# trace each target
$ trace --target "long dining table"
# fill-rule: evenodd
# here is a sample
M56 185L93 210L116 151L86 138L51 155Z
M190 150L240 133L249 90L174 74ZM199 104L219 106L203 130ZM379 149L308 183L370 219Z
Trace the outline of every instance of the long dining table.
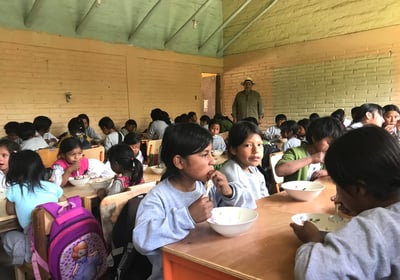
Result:
M97 193L89 184L80 187L70 186L63 187L64 197L80 196L82 198L83 204L88 210L93 210L93 208L99 206L100 200L97 195ZM6 212L6 202L3 194L0 198L0 233L3 232L20 228L17 219L16 215L8 215ZM143 173L143 177L145 182L160 181L161 175L153 173L148 167Z
M318 179L325 187L319 196L308 202L293 201L284 191L270 196L257 201L258 218L248 231L238 236L230 238L224 237L213 231L207 222L199 224L190 233L186 238L176 243L167 245L162 248L163 256L164 280L183 279L199 280L250 279L294 279L293 273L296 250L301 244L293 232L289 225L292 215L299 213L334 213L334 205L330 198L336 193L335 185L329 177Z

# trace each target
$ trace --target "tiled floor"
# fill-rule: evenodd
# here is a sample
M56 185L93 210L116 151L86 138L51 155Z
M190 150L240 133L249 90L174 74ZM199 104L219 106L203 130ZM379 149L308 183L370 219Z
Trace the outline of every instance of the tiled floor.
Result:
M10 262L10 258L8 256L4 251L3 247L0 239L0 279L5 280L14 280L15 278L14 273L14 269Z

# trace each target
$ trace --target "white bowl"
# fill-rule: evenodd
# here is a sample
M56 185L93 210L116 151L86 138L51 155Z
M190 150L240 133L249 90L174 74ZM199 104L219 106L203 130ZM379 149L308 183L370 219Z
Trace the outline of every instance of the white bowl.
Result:
M166 167L163 165L153 165L155 166L150 166L150 170L151 169L153 173L157 174L161 174L160 175L164 173L166 171Z
M297 224L299 225L303 225L305 221L307 221L311 222L322 232L329 232L337 230L341 228L347 224L349 220L348 218L342 217L343 219L340 221L333 221L328 218L333 215L331 214L319 213L302 213L292 216L292 221Z
M301 201L308 201L318 196L324 188L325 187L321 184L317 182L303 181L290 181L281 184L281 188L285 190L290 197L296 200Z
M215 156L221 156L222 155L224 151L222 150L212 150L212 155Z
M255 210L246 208L236 207L217 207L212 210L212 217L207 220L213 230L222 235L226 237L233 237L241 234L248 230L257 218L258 214Z
M98 177L100 178L95 178L90 180L90 183L89 181L90 186L96 190L102 189L106 188L112 183L113 177Z
M147 164L143 164L142 167L144 172L147 168L149 166Z
M89 182L90 178L89 176L83 176L85 177L78 179L73 178L75 177L70 177L68 180L72 185L77 186L83 186L87 184Z

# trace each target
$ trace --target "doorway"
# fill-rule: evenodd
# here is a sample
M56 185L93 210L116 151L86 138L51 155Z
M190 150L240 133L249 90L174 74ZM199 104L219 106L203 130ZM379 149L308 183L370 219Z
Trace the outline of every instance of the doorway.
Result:
M202 73L201 89L203 104L202 111L202 115L206 115L213 119L215 114L221 112L220 89L220 75L215 73Z

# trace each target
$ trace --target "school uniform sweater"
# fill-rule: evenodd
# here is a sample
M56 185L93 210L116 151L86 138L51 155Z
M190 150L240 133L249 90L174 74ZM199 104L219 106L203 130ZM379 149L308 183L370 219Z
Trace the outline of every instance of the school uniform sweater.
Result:
M295 263L295 279L319 280L320 279L358 279L362 280L375 279L400 279L400 205L400 201L385 208L378 207L365 211L354 217L346 226L339 230L326 235L323 243L316 243L310 242L302 245L297 251Z
M162 266L161 247L165 245L179 241L185 238L196 225L189 212L188 207L205 193L205 188L202 182L197 181L195 190L188 192L183 192L172 186L168 179L165 179L150 191L141 202L138 208L135 227L133 231L133 242L136 249L142 254L146 255L153 266L152 275L147 279L156 280L163 279L162 270ZM231 198L224 197L212 187L209 194L215 206L239 206L246 207L249 203L252 204L252 197L241 189L233 186L234 193Z

